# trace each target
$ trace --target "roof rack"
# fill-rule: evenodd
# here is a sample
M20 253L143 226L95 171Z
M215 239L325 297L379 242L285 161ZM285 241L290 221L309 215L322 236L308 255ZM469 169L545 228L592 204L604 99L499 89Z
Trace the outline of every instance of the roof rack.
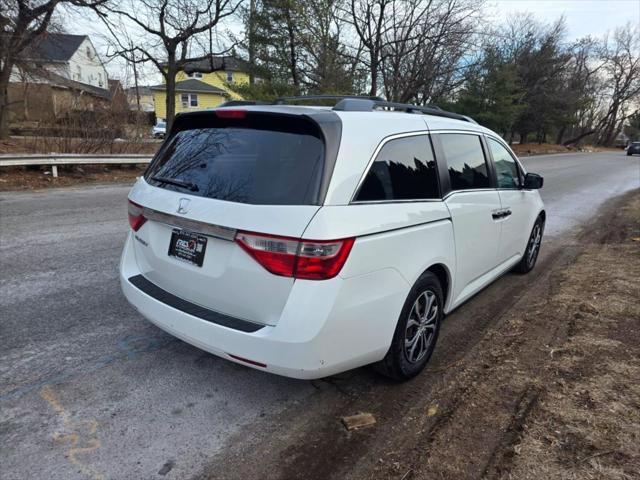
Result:
M426 106L421 106L394 102L390 102L380 99L369 99L361 98L346 98L338 102L332 109L339 111L372 111L376 109L387 109L397 111L401 111L409 113L419 113L455 119L477 124L475 120L467 116L443 110L439 107L430 105Z
M304 96L285 96L277 98L273 103L277 105L280 105L286 102L304 101L319 100L335 100L356 99L374 101L385 101L381 97L373 96L344 95L343 95L308 95Z
M476 124L478 122L467 116L443 110L439 107L434 105L421 106L417 105L386 101L380 97L374 96L342 95L308 95L306 96L285 96L277 98L273 102L257 101L234 100L228 101L220 105L220 107L256 105L283 105L287 102L327 100L339 100L333 107L333 110L340 111L373 111L377 109L400 111L408 113L419 113L465 121Z

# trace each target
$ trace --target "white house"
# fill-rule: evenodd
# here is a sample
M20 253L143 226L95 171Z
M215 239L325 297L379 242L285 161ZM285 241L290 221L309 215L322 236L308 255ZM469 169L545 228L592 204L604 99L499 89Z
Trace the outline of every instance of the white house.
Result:
M108 90L108 81L107 72L90 39L87 35L78 35L51 33L44 33L22 57L28 61L21 63L33 66L35 72L44 70L53 73L70 80L103 89Z

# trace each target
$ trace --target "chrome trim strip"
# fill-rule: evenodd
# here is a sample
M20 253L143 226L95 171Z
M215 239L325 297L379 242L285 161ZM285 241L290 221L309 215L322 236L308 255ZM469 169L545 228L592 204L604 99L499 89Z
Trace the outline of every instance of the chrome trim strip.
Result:
M493 188L485 188L481 189L475 189L455 190L450 192L442 199L443 201L449 198L454 195L459 194L473 193L492 192L497 192L497 189Z
M205 235L229 241L234 241L238 229L218 225L210 224L165 213L154 210L147 207L143 207L143 216L149 220L155 221L173 227L181 228Z
M379 204L386 204L409 203L438 202L442 203L443 200L440 198L433 199L420 199L398 200L381 200L373 201L375 200L369 201L354 201L349 204L351 205L356 205Z

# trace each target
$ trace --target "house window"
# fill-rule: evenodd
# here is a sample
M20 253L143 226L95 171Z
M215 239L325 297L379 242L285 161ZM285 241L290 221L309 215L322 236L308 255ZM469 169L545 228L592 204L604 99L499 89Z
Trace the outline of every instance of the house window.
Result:
M233 82L233 72L231 71L227 71L226 74L226 81L229 82Z
M76 78L74 78L78 81L81 81L82 79L82 71L80 65L76 66Z
M92 52L90 47L88 45L86 48L86 54L89 59L92 59Z
M103 82L101 73L99 71L98 74L98 83L101 88L103 86Z
M198 98L197 94L192 94L184 93L182 94L181 95L181 103L183 108L196 107L198 107Z
M186 75L190 78L192 78L201 79L203 76L202 72L193 72Z

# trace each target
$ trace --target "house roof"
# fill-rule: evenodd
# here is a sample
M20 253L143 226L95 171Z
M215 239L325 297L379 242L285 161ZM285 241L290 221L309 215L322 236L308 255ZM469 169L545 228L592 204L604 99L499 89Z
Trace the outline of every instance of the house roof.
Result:
M208 58L195 61L187 62L182 70L189 73L197 72L208 73L215 71L232 71L249 72L250 66L248 62L233 56L211 56ZM162 64L162 66L166 66L166 64Z
M150 95L152 94L151 87L145 86L140 86L139 85L138 90L139 95ZM136 93L136 89L135 87L131 87L126 89L126 93L130 95L134 95L134 97Z
M177 93L210 93L228 96L228 93L224 90L196 79L188 79L186 80L177 82L175 88ZM151 90L160 91L166 90L166 84L162 84L150 87Z
M86 35L78 35L51 33L45 33L35 41L26 54L28 58L41 60L51 62L64 62L69 60L87 37Z
M25 78L22 80L28 83L33 83L37 84L42 83L48 84L55 87L62 88L66 88L108 100L112 100L112 95L109 90L69 79L63 76L44 69L40 69L36 71L25 72Z

